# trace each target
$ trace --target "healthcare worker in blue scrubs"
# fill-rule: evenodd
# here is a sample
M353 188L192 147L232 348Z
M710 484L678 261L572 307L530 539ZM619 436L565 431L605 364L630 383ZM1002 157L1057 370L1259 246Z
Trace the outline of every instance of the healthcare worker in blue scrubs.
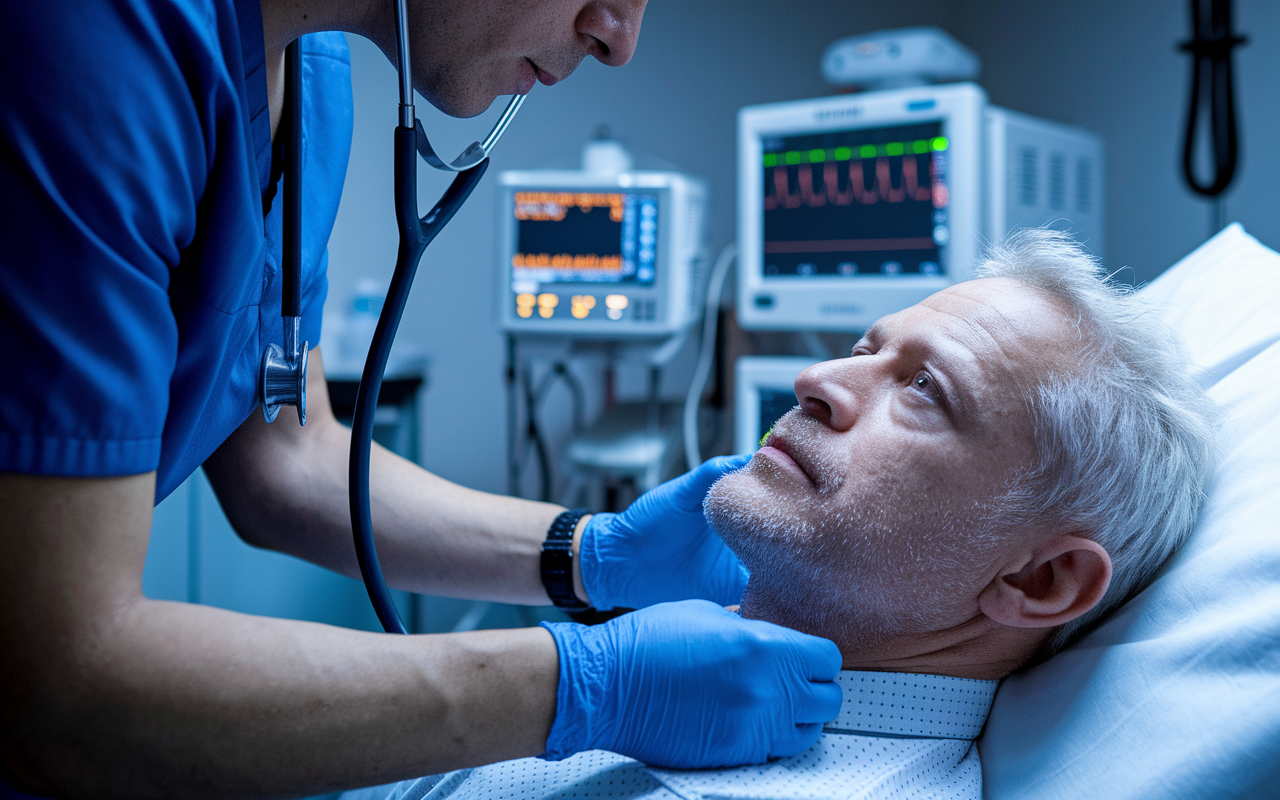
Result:
M391 0L43 0L0 4L0 199L0 671L0 765L11 788L51 796L279 796L329 791L505 759L606 748L659 765L702 766L755 762L804 750L839 708L838 653L830 642L731 614L715 603L735 602L743 581L736 561L706 527L700 505L709 483L739 461L715 460L644 497L623 514L584 518L575 526L572 576L576 596L596 606L642 608L609 623L427 636L388 636L146 599L139 588L154 506L202 464L236 530L248 541L355 575L346 490L349 435L328 409L321 349L312 350L306 427L289 407L270 425L258 410L257 369L265 345L280 341L280 203L277 192L284 47L302 36L305 224L302 339L320 342L327 239L337 210L351 134L349 58L340 30L362 35L394 54ZM410 0L415 85L435 106L456 117L478 114L500 96L565 79L585 56L622 66L634 51L645 0ZM383 564L393 585L433 594L545 605L539 553L558 506L480 493L449 483L381 449L372 465L373 511Z

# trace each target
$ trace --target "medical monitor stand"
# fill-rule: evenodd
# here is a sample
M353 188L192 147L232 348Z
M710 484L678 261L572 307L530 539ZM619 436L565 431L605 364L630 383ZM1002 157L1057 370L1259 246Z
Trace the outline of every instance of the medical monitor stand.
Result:
M576 503L590 480L600 479L608 504L609 487L618 481L631 482L640 490L651 488L672 469L680 452L679 414L671 404L662 402L659 392L663 370L688 342L689 327L664 338L637 341L507 334L506 378L508 494L524 497L524 470L532 458L540 472L538 499ZM563 383L573 398L573 419L569 440L561 451L570 479L561 491L555 491L551 449L540 417L547 394L558 383ZM571 363L583 357L603 363L602 412L592 424L586 425L586 392ZM642 402L617 402L612 387L612 372L619 367L640 367L646 371L647 393Z

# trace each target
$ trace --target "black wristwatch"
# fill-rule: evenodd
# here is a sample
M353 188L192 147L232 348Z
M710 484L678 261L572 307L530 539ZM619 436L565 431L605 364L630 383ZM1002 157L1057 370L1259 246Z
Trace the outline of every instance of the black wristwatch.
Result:
M555 606L566 611L586 611L590 607L578 599L574 591L572 565L572 546L574 531L582 517L593 512L587 509L570 509L559 514L551 525L541 551L541 573L543 583L549 597Z

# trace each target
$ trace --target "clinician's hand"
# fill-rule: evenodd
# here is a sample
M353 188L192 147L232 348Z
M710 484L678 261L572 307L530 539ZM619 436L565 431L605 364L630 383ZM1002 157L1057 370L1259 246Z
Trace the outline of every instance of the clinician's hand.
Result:
M695 600L657 605L591 627L570 623L543 623L555 639L560 660L556 714L543 757L556 760L587 749L607 749L653 765L674 768L703 768L757 763L802 752L816 741L824 724L839 713L842 691L833 681L843 661L834 643L762 621L744 619L710 602Z
M702 512L703 500L710 486L724 474L743 468L751 456L714 457L695 469L642 495L622 514L595 514L586 525L580 546L579 562L583 583L592 604L598 608L642 608L656 603L688 599L707 599L723 605L739 603L747 578L738 560L709 527Z

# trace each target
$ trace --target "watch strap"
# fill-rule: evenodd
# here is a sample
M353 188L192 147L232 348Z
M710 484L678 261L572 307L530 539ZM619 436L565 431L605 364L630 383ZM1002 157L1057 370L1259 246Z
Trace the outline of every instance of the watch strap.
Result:
M574 532L581 518L591 513L589 509L571 509L560 513L551 524L541 551L541 574L543 584L552 603L558 608L569 611L581 611L590 608L579 599L574 591L572 565L572 548Z

